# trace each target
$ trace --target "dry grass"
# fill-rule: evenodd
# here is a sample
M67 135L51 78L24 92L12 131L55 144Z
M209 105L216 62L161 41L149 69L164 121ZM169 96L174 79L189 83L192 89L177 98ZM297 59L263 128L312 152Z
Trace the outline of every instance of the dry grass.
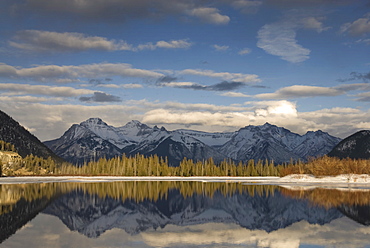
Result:
M311 203L317 206L321 206L327 208L338 207L344 205L348 205L350 206L355 205L359 206L364 205L368 205L370 201L370 195L369 191L352 191L350 190L346 191L334 189L328 189L318 188L311 190L290 190L285 188L281 188L280 190L282 194L288 197L296 199L307 199Z
M362 159L349 159L351 158L342 159L332 157L324 156L323 157L311 160L305 164L301 163L290 165L280 170L280 176L284 176L292 174L309 174L320 177L321 176L334 176L342 174L370 174L370 160Z

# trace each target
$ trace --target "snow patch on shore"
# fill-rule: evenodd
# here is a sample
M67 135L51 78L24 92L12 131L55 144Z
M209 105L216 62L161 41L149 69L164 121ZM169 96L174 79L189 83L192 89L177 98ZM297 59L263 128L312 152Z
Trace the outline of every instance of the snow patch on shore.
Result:
M95 176L91 177L85 176L57 176L27 177L8 177L0 178L0 184L15 184L38 183L67 182L104 182L127 181L194 181L207 183L211 182L242 183L248 185L279 185L293 187L302 186L309 187L325 186L325 185L333 187L351 187L353 186L365 188L370 188L370 175L364 174L348 174L335 176L317 177L312 175L300 174L295 174L282 177L205 177L131 177L109 176Z

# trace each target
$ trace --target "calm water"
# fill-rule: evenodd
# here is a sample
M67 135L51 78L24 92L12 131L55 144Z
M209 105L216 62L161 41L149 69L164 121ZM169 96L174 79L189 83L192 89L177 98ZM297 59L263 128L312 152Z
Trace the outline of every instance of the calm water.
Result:
M301 190L290 190L276 186L249 186L235 183L165 182L115 182L113 183L62 183L7 185L0 185L0 247L180 247L268 247L272 248L303 247L370 247L370 192L358 190L337 190L317 189L305 191Z

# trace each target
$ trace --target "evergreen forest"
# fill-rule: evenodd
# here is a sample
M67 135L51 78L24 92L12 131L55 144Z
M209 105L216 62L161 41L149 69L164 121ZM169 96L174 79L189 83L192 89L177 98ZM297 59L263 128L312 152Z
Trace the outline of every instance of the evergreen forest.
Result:
M103 175L110 176L180 176L184 177L195 176L224 176L239 177L262 176L285 176L291 174L310 174L316 176L347 174L370 174L370 160L358 159L341 159L325 156L313 159L307 162L295 161L288 163L276 165L273 161L265 160L250 160L246 163L230 160L225 160L218 164L215 163L212 158L204 161L195 161L185 158L181 161L180 165L176 167L169 166L167 159L156 155L146 156L138 154L134 156L128 156L124 155L110 159L102 158L96 161L85 162L82 166L78 166L65 162L63 163L57 162L50 157L46 159L32 155L25 156L21 161L15 161L9 164L2 163L0 158L0 175L5 176L36 175L70 175L93 176ZM9 151L16 152L15 146L0 140L0 151Z

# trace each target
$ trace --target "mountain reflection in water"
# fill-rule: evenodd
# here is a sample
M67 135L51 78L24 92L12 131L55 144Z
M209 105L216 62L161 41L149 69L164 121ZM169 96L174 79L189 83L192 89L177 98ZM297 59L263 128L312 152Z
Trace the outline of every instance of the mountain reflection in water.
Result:
M11 243L23 230L19 230L40 213L59 218L70 231L76 231L85 237L99 240L104 234L112 231L123 230L129 236L139 236L155 243L150 233L157 232L159 236L166 230L177 230L177 241L186 236L181 236L182 232L198 226L214 228L218 225L231 226L232 236L239 232L236 227L257 232L264 231L266 235L294 225L301 225L307 223L316 228L347 217L353 220L366 229L365 233L370 233L370 228L365 227L370 224L370 192L366 191L334 190L323 189L301 190L292 190L272 185L244 185L237 183L168 182L145 182L133 181L131 182L94 183L56 183L12 185L0 185L0 246ZM191 236L199 239L208 240L209 238L191 232ZM258 244L256 237L254 247L281 247ZM299 247L299 241L292 246L287 245L283 242L284 247ZM158 244L152 247L166 247L168 244ZM163 234L161 241L170 237ZM146 244L139 247L151 247Z

